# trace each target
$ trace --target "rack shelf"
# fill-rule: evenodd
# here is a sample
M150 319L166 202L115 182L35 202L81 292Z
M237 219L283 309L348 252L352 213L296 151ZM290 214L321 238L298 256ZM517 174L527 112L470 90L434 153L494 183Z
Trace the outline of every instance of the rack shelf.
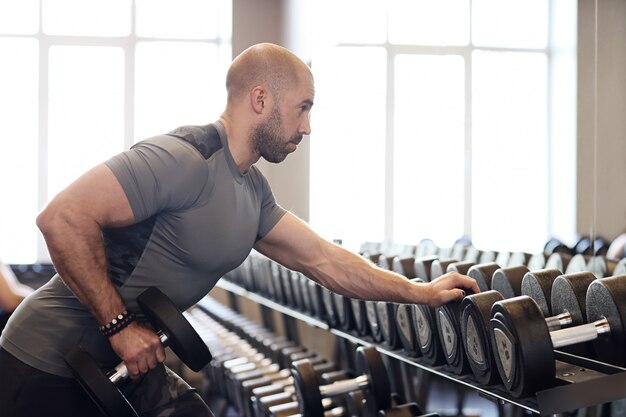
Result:
M557 373L562 374L584 375L578 381L575 377L568 383L537 392L534 397L518 399L510 396L503 385L487 386L480 385L469 375L458 376L449 371L446 365L433 367L422 363L416 358L406 356L402 350L390 350L376 343L377 348L382 354L437 375L477 391L479 395L500 404L508 403L530 412L544 416L557 414L593 406L626 398L626 369L557 351ZM375 344L367 338L362 338L330 326L324 322L261 296L225 280L220 280L217 285L221 289L316 327L327 331L336 336L348 340L352 343L366 346ZM582 368L593 370L590 376L577 371Z

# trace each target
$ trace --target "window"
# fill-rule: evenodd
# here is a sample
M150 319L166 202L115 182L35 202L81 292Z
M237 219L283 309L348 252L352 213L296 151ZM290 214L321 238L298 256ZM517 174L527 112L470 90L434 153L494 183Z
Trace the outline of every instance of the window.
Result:
M470 236L476 246L485 249L539 251L549 234L574 235L574 214L572 208L575 179L575 106L566 105L575 93L576 20L572 2L535 0L406 0L349 2L352 8L333 7L333 15L323 12L335 2L316 2L320 7L319 19L324 22L324 37L312 35L313 69L316 79L316 109L312 117L311 156L311 196L310 219L314 228L330 239L341 239L354 250L364 241L387 241L412 244L429 237L442 246L449 246L460 236ZM553 156L560 151L569 162L564 164ZM354 19L354 8L362 9L364 18ZM555 216L555 207L568 207Z
M208 117L217 117L225 101L223 79L231 58L230 34L231 6L228 0L183 0L178 2L149 0L5 0L0 3L0 56L4 57L0 70L0 123L4 137L0 153L0 186L5 196L0 211L0 255L6 263L30 263L50 259L35 224L36 215L51 198L83 172L146 137L166 132L184 124L205 124Z

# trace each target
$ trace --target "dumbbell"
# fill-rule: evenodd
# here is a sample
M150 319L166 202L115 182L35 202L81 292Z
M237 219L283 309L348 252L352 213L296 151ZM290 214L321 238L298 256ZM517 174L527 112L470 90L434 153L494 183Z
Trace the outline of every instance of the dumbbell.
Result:
M467 361L461 336L460 320L461 312L461 301L452 301L435 309L436 331L440 341L444 358L454 374L461 375L469 371L469 367ZM445 272L457 272L464 275L469 275L469 271L481 269L480 265L476 265L472 262L465 261L449 264ZM487 268L495 264L490 263L482 265Z
M206 365L211 359L211 353L199 335L167 296L155 287L150 287L140 294L137 298L138 305L159 336L164 347L169 346L184 363L194 371L198 371ZM128 370L123 362L119 364L108 373L104 373L93 359L82 347L77 346L64 357L80 385L106 416L137 416L136 412L121 392L119 386L129 378Z
M397 326L400 343L405 353L409 356L416 357L421 356L421 351L417 334L417 326L415 322L415 315L413 312L414 305L410 304L398 304L396 310L395 319ZM409 281L420 283L425 282L420 278L414 278Z
M297 401L293 376L280 381L276 381L272 384L253 389L249 400L251 415L255 415L259 417L267 415L267 411L273 406L290 402ZM347 371L334 369L334 364L330 363L321 363L313 365L319 384L328 384L349 378Z
M590 341L594 341L594 347L600 360L618 366L624 366L626 362L626 323L624 319L626 315L626 275L618 276L594 280L589 286L586 297L586 307L588 323L550 332L539 307L530 297L522 296L507 300L496 302L492 308L491 329L491 338L496 350L496 361L498 370L507 389L514 397L525 397L555 384L556 372L554 349Z
M288 367L275 367L277 368L266 371L261 370L257 373L242 374L233 376L229 379L231 387L231 392L233 392L238 410L243 411L250 405L248 400L253 396L254 389L276 384L285 385L284 382L292 378ZM316 371L323 372L335 368L328 365L325 359L312 353L306 356L300 352L291 356L301 358L308 357L316 368Z
M462 338L470 367L476 380L481 384L490 385L497 383L499 379L490 334L490 327L491 309L495 303L508 297L494 289L476 294L470 295L461 302L461 328ZM576 325L586 322L586 290L595 277L589 272L561 275L554 280L551 291L551 311L553 316L543 315L550 330L560 329L565 326ZM543 293L539 298L546 298Z
M369 410L378 410L390 408L391 404L390 382L380 354L374 346L365 347L361 346L357 348L357 365L361 374L355 378L319 386L312 364L306 359L294 362L292 366L292 373L295 381L296 393L300 407L300 412L303 417L319 417L324 415L324 409L322 405L322 400L359 390L364 390L365 403Z

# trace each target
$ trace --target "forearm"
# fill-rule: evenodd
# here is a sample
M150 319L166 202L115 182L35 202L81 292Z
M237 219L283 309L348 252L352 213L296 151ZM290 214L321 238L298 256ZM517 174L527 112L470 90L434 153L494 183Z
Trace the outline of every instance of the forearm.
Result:
M89 217L76 212L68 211L62 211L52 214L42 214L38 219L38 224L45 238L51 258L59 274L65 283L94 316L100 324L108 323L125 309L124 303L107 275L107 267L100 225Z
M413 303L426 303L430 298L429 294L430 288L423 284L412 283L405 277L391 271L385 270L373 264L368 260L339 246L329 243L322 248L324 254L323 261L312 265L303 265L304 273L331 290L347 297L371 300Z

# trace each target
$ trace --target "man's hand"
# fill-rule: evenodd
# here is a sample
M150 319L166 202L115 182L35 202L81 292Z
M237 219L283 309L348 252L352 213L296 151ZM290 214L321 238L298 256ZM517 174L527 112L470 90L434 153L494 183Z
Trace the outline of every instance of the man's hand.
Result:
M437 307L452 301L460 300L465 296L468 291L472 293L479 293L480 291L475 280L467 276L455 272L451 272L443 275L424 285L424 288L429 291L427 304L432 307Z
M130 377L134 379L154 368L165 360L165 352L159 337L151 329L134 322L120 332L110 337L109 340L113 349L126 365Z

